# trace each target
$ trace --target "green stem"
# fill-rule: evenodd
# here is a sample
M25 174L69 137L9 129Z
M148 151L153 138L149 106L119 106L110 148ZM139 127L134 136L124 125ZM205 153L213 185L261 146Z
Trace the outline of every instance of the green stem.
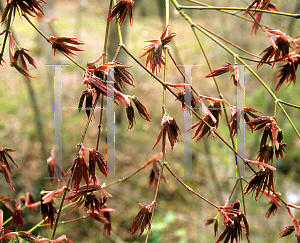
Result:
M195 31L194 27L192 27L192 29L197 39L201 49L205 57L207 63L211 72L212 68L209 61L200 39ZM242 195L242 198L244 210L245 216L246 214L246 206L243 190L242 180L240 178L238 179L240 182L240 187ZM223 98L223 96L216 79L217 78L213 77L214 79L215 84L217 88L220 98ZM227 123L227 124L229 123L229 119L225 108L225 102L222 102L222 104L224 111ZM231 139L232 147L233 147L235 151L234 153L236 154L237 152L236 147L232 136ZM237 163L238 176L240 177L241 173L240 172L239 163ZM229 126L228 129L230 130Z
M82 216L74 219L63 221L58 222L58 224L65 224L72 223L78 221L82 219L86 219L92 216L88 215L86 216ZM51 226L50 222L49 224L42 224L38 226L40 227L44 227Z
M123 42L121 31L121 28L117 22L118 29L119 43L120 44L121 44L122 46Z
M168 82L167 81L167 56L168 50L167 45L165 48L164 46L165 57L164 74L164 83ZM166 16L166 29L169 24L169 0L165 0ZM163 102L162 106L165 107L166 105L166 89L164 86L163 91ZM168 35L168 33L165 34Z
M238 11L234 12L223 10L216 10L218 11L235 16L242 19L253 23L254 22L253 20L246 17L244 16L238 15L236 14L240 12ZM193 0L186 0L188 1L199 5L209 7L213 7L211 6L206 4ZM264 25L262 25L265 27L268 27Z
M188 82L190 85L190 80L187 80L185 75L179 67L177 63L174 58L169 49L168 48L168 53L170 57L176 68L182 76L186 82ZM200 96L196 89L194 89L194 88L191 84L191 88L192 90L196 95L198 97Z
M151 209L152 214L151 217L150 221L150 225L147 230L147 235L145 241L145 243L149 242L148 241L151 229L151 227L150 227L152 223L155 209L159 187L161 181L161 177L164 169L164 164L166 160L166 151L164 148L163 153L163 155L162 160L163 164L159 174L159 176L156 188L154 199L155 204ZM163 81L165 85L167 81L167 64L168 50L168 46L164 47L165 58L164 73L164 79ZM169 24L169 0L165 0L166 16L166 28L168 28ZM166 112L166 88L164 85L163 90L163 100L162 102L163 116ZM167 36L168 34L168 30L166 34Z
M205 57L207 63L211 72L212 68L209 61L205 51L199 37L198 36L193 26L192 29L194 33L202 51ZM215 84L215 85L217 88L220 98L223 98L223 96L218 84L218 83L215 77L213 77ZM225 116L227 123L228 124L229 124L229 120L228 115L225 108L226 105L225 102L222 102L222 106L224 110ZM231 139L232 146L235 151L234 153L236 154L237 152L236 147L232 136ZM244 208L244 212L246 211L245 204L244 196L242 192L242 196ZM240 172L239 163L237 163L238 176L239 175L240 177ZM242 180L240 183L241 187L241 191L243 192ZM228 129L230 130L229 126Z
M239 163L237 163L238 177L240 182L240 186L242 197L243 204L245 216L246 214L246 207L245 200L243 192L243 189L242 180L239 178L241 174L240 172ZM202 51L205 57L210 70L212 70L212 68L209 61L205 51L201 42L198 36L195 32L194 28L192 28L197 38ZM215 77L213 77L214 79L215 84L217 88L220 98L223 98L223 96L219 87L217 81ZM222 106L224 110L225 116L228 125L229 121L228 115L225 108L225 102L222 102ZM232 146L234 150L235 156L237 156L237 152L233 137L231 137L231 140ZM251 166L250 168L253 170ZM228 129L230 130L229 126ZM244 161L244 158L243 159Z
M280 99L277 98L277 97L264 82L250 66L245 63L242 59L237 56L237 59L254 75L265 88L273 98L276 102L277 101L279 106L283 112L293 128L299 138L300 138L300 134L298 130L297 129L289 116L286 111L283 107L281 103L280 104Z
M247 51L233 43L220 36L213 32L201 25L197 23L198 27L199 25L200 27L208 32L213 35L225 42L238 49L247 54L257 58L261 59L261 57Z
M72 62L80 68L85 72L88 71L86 69L73 58L64 52L58 49L61 53L65 56Z
M2 225L3 227L12 220L12 216L10 217L4 222L3 223Z
M200 39L197 33L196 32L194 27L192 27L192 30L195 36L202 51L208 66L210 71L212 71L212 67L209 61L208 57ZM222 99L224 98L222 93L215 76L213 76L213 79L218 92L220 98ZM229 125L229 120L228 115L225 108L226 107L225 100L224 102L223 100L222 105L225 115L227 125L228 123ZM232 136L231 138L231 142L234 149L236 150L235 144ZM230 128L228 125L228 129L230 130Z
M35 230L36 228L40 227L43 223L43 221L44 223L46 219L47 221L48 217L46 217L45 220L43 220L41 221L29 230L26 232L30 232L29 233Z
M165 164L164 160L165 160L164 154L163 156L163 163L162 167L160 171L158 180L155 193L154 200L153 200L155 203L151 209L152 214L151 217L150 221L150 225L147 230L147 235L145 241L145 243L149 242L148 241L149 235L150 235L151 227L150 227L152 223L154 213L155 209L155 207L157 199L158 191L161 180L161 176L163 172Z
M189 9L206 10L229 10L242 11L246 11L247 8L239 7L221 7L211 6L207 7L197 6L186 6L178 5L179 7L179 9ZM254 12L261 12L265 13L278 15L282 16L293 17L297 19L300 18L300 14L294 14L282 12L273 11L256 9L257 10L252 9L248 10Z
M29 230L26 232L31 232L35 230L37 228L41 226L48 218L47 216L44 221L44 219L37 224ZM63 210L77 203L77 201L70 203L62 208L62 209L59 209L59 214L60 212L60 210ZM57 217L56 222L58 222L58 218ZM56 224L57 226L57 223Z
M166 46L165 51L165 59L164 74L164 80L163 80L165 84L167 81L167 55L168 49ZM163 97L162 106L163 108L164 110L165 109L166 105L166 87L163 87ZM163 110L163 114L166 112Z
M177 2L176 0L171 0L175 7L182 16L190 23L191 27L195 27L196 28L204 34L215 42L225 50L228 52L243 64L258 80L264 87L269 93L273 98L276 101L280 100L277 97L264 82L256 73L253 69L251 69L249 65L248 65L237 55L230 49L218 40L205 30L191 20L189 16L184 13L180 8L180 6ZM300 138L300 134L290 118L285 110L281 104L279 102L279 106L289 121L291 125L295 131L298 137Z
M262 28L262 26L259 22L253 15L254 14L251 14L250 12L248 13L255 23L257 25L261 28Z
M123 41L122 36L120 23L118 17L117 19L117 27L119 40L119 44L122 45L123 45ZM113 0L113 4L116 5L116 0Z
M239 60L242 64L246 66L246 67L260 82L267 90L274 99L276 101L280 101L276 96L263 81L246 63L233 52L228 48L212 36L204 29L200 26L194 23L181 9L182 9L175 0L171 0L173 3L175 7L184 18L190 23L193 30L194 32L194 26L198 29L203 33L213 40L222 47ZM287 117L298 136L300 139L300 135L293 123L284 109L280 103L278 103L278 104L283 111L286 116ZM219 134L215 133L218 137L230 147L227 143ZM241 190L243 193L243 188L242 181L240 178L240 184ZM234 150L235 154L240 157L244 162L245 160L236 152L238 151ZM244 207L244 212L246 215L246 210L245 203L243 203ZM243 202L245 202L244 198L244 194L242 193ZM248 242L249 242L248 236L247 238ZM239 171L239 166L238 169Z
M169 4L169 0L165 0L166 15L166 26L170 25L169 24L169 7L170 9Z
M236 185L237 187L238 180L236 180L234 185L228 198L228 203L230 201L234 191L235 191Z

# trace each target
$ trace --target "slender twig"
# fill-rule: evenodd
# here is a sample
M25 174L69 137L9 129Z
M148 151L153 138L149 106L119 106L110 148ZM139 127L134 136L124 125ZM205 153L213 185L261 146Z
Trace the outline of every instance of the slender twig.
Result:
M154 78L164 87L173 95L178 99L179 99L179 98L173 90L168 86L160 79L149 70L128 50L125 46L126 45L121 45L121 47L134 61L138 64L150 75Z
M205 57L207 64L209 67L210 71L212 71L212 68L205 50L200 39L197 34L194 27L192 27L192 29L196 37L202 51ZM242 180L240 180L240 178L241 176L239 163L236 163L237 167L238 175L238 181L240 181L240 187L242 194L242 198L244 210L245 216L246 214L246 206L243 190ZM215 77L213 76L214 81L218 91L220 98L223 98L223 96L217 81ZM225 116L227 123L228 124L229 124L229 120L227 112L225 108L226 106L225 101L223 101L222 104L225 115ZM233 138L231 135L231 140L232 146L235 150L234 154L235 152L235 155L237 151L236 148L235 143ZM230 128L228 125L228 129L230 132Z
M98 132L97 139L96 148L94 148L98 151L100 139L102 128L102 122L103 112L104 106L103 108L104 102L104 96L100 94L98 95L101 95L101 104L100 115L98 127Z
M243 19L243 20L248 21L253 23L254 21L251 19L244 16L243 16L236 14L242 12L240 11L231 12L231 11L217 9L217 11L223 12L224 13L229 14L236 17ZM188 1L199 5L209 7L213 7L207 4L203 3L193 0L186 0ZM266 27L268 26L264 25L262 26Z
M86 219L92 216L88 215L86 216L82 216L74 219L63 221L58 222L58 224L65 224L72 223L78 221L82 219ZM38 226L40 227L44 227L51 226L50 222L49 224L42 224Z
M286 206L288 206L288 203L282 198L280 194L279 194L275 191L272 189L269 190L272 191L274 195L276 195L281 202ZM245 179L243 178L242 180L248 184L249 182Z
M2 47L0 57L0 65L2 64L2 60L4 53L5 48L8 36L11 23L12 18L12 14L13 15L11 11L13 11L13 9L11 9L9 15L9 19L7 21L5 34Z
M82 135L81 142L79 143L83 143L91 120L94 113L94 110L97 104L99 97L100 96L98 96L95 101L91 110L90 115L87 122ZM61 202L58 213L54 227L51 240L52 239L54 239L61 211L63 208L64 201L67 193L67 190L65 190L63 194ZM71 57L70 56L59 49L58 50L75 64L79 67L86 72L87 70ZM30 20L24 13L23 15L26 19L32 26L34 28L49 42L52 44L43 33L43 32L38 29ZM70 182L73 174L73 170L71 173L71 178L68 179L67 185L67 189L69 188Z
M154 206L151 209L151 211L152 215L151 213L150 226L151 226L153 219L153 217L154 213L157 200L158 191L161 180L162 173L163 173L165 163L164 165L164 162L159 173L159 175L158 182L157 182L155 194L154 199L153 201L155 202ZM145 241L145 243L149 242L148 241L149 235L150 235L151 227L148 227L147 231L147 235Z
M62 209L63 211L63 206L66 195L68 190L65 190L63 193L62 199L60 205L58 213L56 219L55 224L53 230L51 239L53 240L55 236L56 231L58 224L59 219L61 214ZM71 182L71 178L70 179L68 179L66 187L69 188L70 182ZM72 170L72 174L71 176L72 178L73 172Z
M124 45L121 45L122 49L134 60L145 70L155 79L162 85L166 87L167 90L171 93L178 99L178 96L166 85L156 76L150 71L134 56L129 51ZM252 170L252 172L256 174L256 171L252 168L250 164L246 162L244 157L239 154L224 138L215 131L214 130L214 134L228 147L234 152L236 156L237 156L245 162L248 167ZM207 126L211 129L213 128L204 120L190 107L190 108L194 115L198 118ZM183 100L182 102L184 102ZM279 103L278 105L280 105ZM280 199L280 196L279 197Z
M265 83L250 66L246 64L243 60L230 49L218 40L205 30L203 29L191 20L191 18L180 9L180 5L178 4L176 0L171 0L173 4L179 13L189 22L192 27L194 26L195 27L204 34L215 42L225 50L231 54L233 56L235 56L237 60L243 64L258 80L269 93L273 98L275 101L280 99L277 98L277 97ZM284 113L287 118L295 131L298 137L300 138L300 134L294 124L285 110L281 104L279 103L278 105Z
M66 186L67 188L64 192L62 198L60 206L56 220L55 225L53 231L52 238L50 239L54 239L57 226L61 211L63 207L64 202L68 189L70 185L71 179L73 175L73 171L72 169L70 178L69 178ZM88 129L89 125L94 114L94 111L96 106L98 102L99 97L98 95L93 105L88 119L82 135L81 142L79 143L83 143ZM79 151L80 147L78 150Z
M118 22L116 22L118 34L119 40L119 44L122 45L123 45L123 40L122 36L120 22L118 17L116 20ZM116 5L116 0L113 0L113 4Z
M101 105L99 122L98 129L97 141L96 146L96 150L98 151L100 139L102 128L102 123L103 111L104 101L104 97L105 96L101 95ZM107 42L108 38L109 28L110 21L107 20L106 27L104 43L103 52L103 64L105 64L106 58ZM111 8L112 8L112 4L113 0L110 0L109 8L108 12L108 16L109 16Z
M9 223L11 221L13 216L10 216L6 221L2 223L3 228L7 223Z
M146 168L145 166L141 166L141 167L131 174L121 179L119 179L108 184L102 186L102 188L110 187L111 186L120 182L122 182L132 177L141 171L145 168Z
M37 224L33 227L26 232L31 232L35 230L37 228L41 226L48 218L46 215L45 220L44 219ZM63 210L77 203L77 201L70 203L64 206L63 208L59 209L59 212L57 213L60 213L60 210ZM57 221L58 223L58 218L56 219Z
M167 81L167 55L168 49L166 46L165 50L166 56L165 54L165 59L164 74L164 79L163 81L165 85ZM162 102L163 114L165 113L164 108L165 110L166 104L166 88L164 85L163 90L163 100Z
M262 26L253 15L254 14L251 14L250 12L248 13L253 20L254 20L255 24L257 24L261 29L262 27Z
M212 71L212 67L209 61L208 57L200 39L194 28L192 28L194 34L202 51L208 66L210 71ZM221 99L224 98L215 76L213 76L214 83L217 89L219 96ZM228 115L226 111L226 105L224 100L222 103L222 105L224 112L226 120L226 123L229 124L229 120ZM233 142L233 138L231 138L233 148L236 150L234 140ZM230 129L229 126L228 129Z
M164 70L164 79L163 81L166 85L167 79L167 64L168 50L168 46L164 47L165 54L165 58L164 63L165 61ZM166 26L169 26L169 0L165 0L166 17ZM163 99L162 104L163 110L166 106L166 89L167 88L163 87ZM167 32L166 35L168 35L168 28L166 27L167 28ZM162 152L165 153L165 152L166 151ZM164 115L164 110L163 113Z
M189 16L187 15L180 9L178 4L176 0L171 0L176 9L177 9L182 16L183 17L190 23L192 27L195 27L207 36L214 41L232 55L236 57L259 81L269 93L273 98L276 102L277 101L279 106L284 113L287 118L298 136L300 139L300 135L294 124L281 104L279 99L277 97L264 82L257 74L254 70L249 67L243 60L227 47L221 43L221 42L216 39L209 33L203 29L191 20ZM240 157L244 162L246 162L244 158L225 141L216 131L215 134L216 135L230 148L235 152L236 156ZM250 163L246 163L251 170L256 174L256 173L253 169L249 164ZM278 197L283 201L284 201L279 195Z
M164 147L163 152L162 162L163 164L159 173L159 176L156 188L154 199L153 201L155 202L154 206L151 209L151 213L150 226L151 226L153 219L155 209L157 198L159 187L161 181L161 177L164 169L164 164L166 160L166 150ZM168 46L164 47L165 58L164 63L165 61L164 70L164 79L163 81L165 85L167 81L167 64L168 50ZM166 112L166 88L164 85L163 90L162 110L163 115L163 117ZM165 0L166 20L166 26L169 26L169 0ZM145 242L146 243L148 242L149 237L151 229L151 227L148 227ZM166 34L167 36L168 34L168 28Z
M136 62L146 71L156 80L163 86L175 97L181 102L184 103L184 101L180 99L179 98L174 92L174 91L155 75L149 70L133 55L131 53L124 45L121 45L122 49ZM245 160L243 156L242 156L221 136L218 132L214 131L214 134L228 147L240 158L245 162ZM210 125L202 118L200 116L197 112L192 109L192 107L188 107L187 104L185 104L188 109L200 120L207 126L212 130L213 129L215 129ZM247 164L251 170L255 173L255 171L247 162Z
M100 138L102 127L102 121L104 106L103 108L104 102L104 97L105 96L101 95L102 99L101 97L101 103L100 116L98 128L98 134L97 139L96 150L98 150ZM115 55L113 59L113 61L116 60L117 57L119 53L121 47L119 45L116 51Z
M276 95L272 92L262 79L258 76L256 72L246 64L243 60L238 57L236 58L244 65L259 81L267 90L274 99L275 101L279 101L281 99L278 99ZM300 134L296 127L295 126L293 122L289 116L286 111L280 103L280 101L278 104L281 109L290 123L297 135L300 139Z
M197 23L198 27L199 25L200 27L208 32L213 35L225 42L247 54L257 58L261 59L261 57L252 53L248 52L250 51L245 50L237 45L220 36L212 31L211 31L203 26ZM259 63L259 60L258 61Z
M104 52L103 59L103 64L105 63L106 57L107 45L108 39L108 35L109 31L110 21L107 20L106 26L105 37L104 41L103 54ZM110 0L109 10L108 12L108 16L109 16L111 11L113 0Z
M165 166L175 179L183 186L189 191L196 195L196 196L200 198L214 207L218 209L219 209L219 207L202 196L196 192L190 187L185 184L172 170L166 161L164 164Z
M241 183L239 183L241 186L241 191L243 203L244 213L245 217L246 215L246 210L245 201L243 189L242 182L243 179L240 179L236 180L236 181L233 188L232 189L230 194L228 198L228 202L229 202L233 194L233 193L235 190L238 183L239 182ZM250 243L250 240L247 234L246 235L246 236L248 243Z
M28 15L23 14L23 18L24 16L25 18L35 30L49 42L51 41L47 40L48 37L34 24L33 23L27 16Z
M98 95L93 105L91 110L90 115L86 123L86 125L84 129L83 135L82 136L80 144L81 143L83 143L88 129L90 123L94 113L94 111L99 99L99 97Z
M208 10L229 10L242 11L246 11L247 9L248 8L238 7L220 7L212 6L208 7L198 6L185 6L179 5L179 8L182 9ZM261 12L265 13L278 15L290 17L293 17L297 19L300 18L300 14L294 14L282 12L273 11L257 9L250 9L249 11L257 12Z
M238 54L239 58L249 61L253 62L260 63L260 60L255 60L250 58L244 57L240 55L239 56ZM267 64L271 66L272 64L269 62L264 62L264 64Z
M228 201L230 201L234 191L235 191L236 185L237 187L238 180L236 180L234 185L228 198ZM243 189L242 192L243 194Z
M294 108L300 109L300 106L295 105L281 100L278 100L278 102L286 105Z

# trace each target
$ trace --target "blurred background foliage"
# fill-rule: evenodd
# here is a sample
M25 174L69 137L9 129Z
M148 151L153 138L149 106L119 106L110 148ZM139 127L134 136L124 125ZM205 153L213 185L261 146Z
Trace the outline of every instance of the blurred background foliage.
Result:
M16 197L25 196L26 192L31 192L37 201L41 190L54 190L57 186L50 187L47 172L46 162L54 141L53 113L54 77L53 68L45 64L70 64L63 67L62 78L62 106L77 108L80 95L85 88L82 84L83 72L58 52L54 58L50 45L24 20L16 16L12 28L17 44L29 49L37 64L39 69L30 68L30 74L36 77L30 83L9 65L7 51L4 57L6 63L1 67L0 104L0 145L17 149L13 155L20 169L13 169L12 181L17 193L12 192L1 175L1 195L6 194ZM127 131L128 124L124 107L116 107L115 177L124 177L138 169L142 164L160 151L160 145L152 150L161 128L160 124L162 115L162 88L129 57L122 50L117 60L132 67L130 71L134 77L135 88L128 87L126 94L136 95L147 108L152 118L151 124L137 116L133 129ZM160 185L152 228L152 236L148 242L215 242L212 226L205 228L204 219L217 215L217 211L181 186L166 170L168 183ZM102 236L103 225L91 219L85 219L68 224L59 224L56 236L64 234L75 242L89 243L104 242L144 242L145 236L137 238L138 234L130 236L132 220L140 209L139 203L151 203L154 197L154 188L149 189L148 180L150 168L147 168L123 183L116 184L106 189L113 197L108 199L108 206L116 210L112 215L113 234L110 240L105 240ZM75 59L83 65L99 56L103 49L107 13L109 1L99 0L50 0L47 5L43 4L46 19L52 16L59 16L52 26L58 36L75 37L85 42L84 51ZM199 179L183 180L193 189L216 204L223 205L236 181L228 178L235 176L235 156L219 139L210 137L197 142L193 141L193 175ZM170 49L179 64L190 65L194 64L192 75L193 86L203 95L218 97L213 80L203 78L209 72L204 57L188 24L175 10L171 4L170 31L178 34L171 43ZM268 38L260 30L255 37L251 32L252 24L220 12L207 10L199 11L185 10L193 20L243 48L258 55L270 44ZM125 46L137 57L141 56L147 40L158 39L164 27L164 0L151 1L136 0L133 9L133 28L127 22L122 25ZM288 202L300 204L299 177L299 148L300 142L281 110L278 110L276 119L283 131L284 141L289 144L286 149L287 157L273 163L276 167L275 178L275 187ZM250 225L251 242L289 242L295 239L293 235L280 240L278 235L285 226L293 224L284 208L280 208L275 217L264 218L269 200L264 196L256 202L251 196L246 196L247 217ZM70 167L77 153L76 145L80 140L86 121L86 114L75 109L62 112L63 166L65 171ZM167 161L178 176L184 176L183 163L184 142L183 144L184 118L181 104L171 95L167 93L167 111L178 123L181 130L180 142L176 144L172 153L167 144ZM253 107L268 116L273 116L274 101L267 92L247 70L245 74L246 96L246 107ZM265 14L261 22L273 29L279 29L292 37L299 36L300 21L291 18ZM233 63L233 58L205 36L198 33L214 69L228 61ZM246 157L253 160L259 148L262 131L252 133L246 130ZM290 103L300 104L300 99L297 92L300 83L288 87L284 86L276 94L281 99ZM236 92L229 75L223 75L218 80L222 92L228 101L234 104ZM256 71L274 92L277 67L265 66ZM98 109L88 131L84 146L95 148L99 115ZM214 6L237 6L246 7L249 1L233 0L206 0L205 3ZM284 12L299 13L299 1L273 1ZM110 30L108 60L112 59L118 43L115 26L112 22ZM26 231L42 219L38 211L33 213L26 209L24 213ZM174 65L168 61L168 81L172 83L180 83L184 80L178 73ZM297 128L300 129L299 110L285 107ZM223 114L218 130L225 139L229 137L227 125ZM80 209L60 219L64 221L85 215L84 211ZM40 227L32 233L51 237L51 230ZM46 23L36 23L49 36L54 34ZM100 152L105 154L105 136L100 141ZM238 189L231 200L241 199L241 193ZM102 183L108 183L113 180L99 178ZM3 207L5 219L11 216ZM250 177L252 173L246 169L246 176ZM5 6L6 0L1 0L1 7ZM300 213L295 211L295 216L299 219ZM183 6L191 3L182 1ZM219 231L225 229L221 224Z

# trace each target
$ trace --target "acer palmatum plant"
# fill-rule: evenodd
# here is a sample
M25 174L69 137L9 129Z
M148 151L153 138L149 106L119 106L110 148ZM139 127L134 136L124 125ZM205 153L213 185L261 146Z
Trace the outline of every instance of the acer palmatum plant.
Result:
M176 33L172 33L168 35L167 36L167 32L169 27L168 25L167 27L163 29L162 36L161 34L160 40L154 40L146 41L151 43L142 49L146 51L140 56L140 58L146 56L147 56L146 63L146 67L149 63L150 68L152 72L157 74L157 71L160 71L165 63L164 61L164 57L162 55L165 50L166 45L168 45L177 34Z
M151 212L153 205L154 207L155 202L154 201L150 204L140 203L140 206L142 206L142 208L134 219L132 223L132 230L131 235L133 235L140 227L141 229L140 233L138 237L140 237L146 228L148 227L148 231L151 230L151 220L152 212Z
M168 138L171 146L171 150L173 150L173 148L176 142L179 142L179 135L180 131L178 126L174 118L170 116L168 115L170 114L165 113L162 118L161 123L162 128L159 134L156 142L154 146L153 145L153 149L157 146L160 140L162 140L162 151L165 151L166 143L166 135L168 135Z

